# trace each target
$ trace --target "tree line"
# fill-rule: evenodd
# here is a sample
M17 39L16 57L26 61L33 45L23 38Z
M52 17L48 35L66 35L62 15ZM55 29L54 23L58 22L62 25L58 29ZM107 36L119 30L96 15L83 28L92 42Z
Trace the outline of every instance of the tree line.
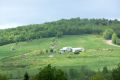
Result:
M29 41L34 39L38 39L48 37L62 37L62 35L74 35L91 34L101 34L105 30L109 28L114 30L118 36L119 38L120 36L120 21L116 20L118 19L113 20L103 19L105 18L101 19L86 19L76 18L72 18L70 19L62 19L57 21L44 23L45 24L33 24L29 25L19 26L17 28L13 28L9 29L0 30L0 45L4 45L6 44L18 42L23 41Z
M111 70L110 70L106 67L102 67L104 68L100 71L99 69L99 71L95 71L91 70L88 68L84 66L82 66L80 70L74 69L69 69L69 71L64 71L60 69L55 68L57 67L52 67L50 64L41 69L40 70L38 73L33 76L34 75L28 75L30 74L26 72L21 80L119 80L120 78L120 64L116 67ZM0 75L0 80L8 80L8 78L6 76Z
M114 31L111 29L106 29L103 33L103 35L104 39L109 40L111 40L113 44L115 44L120 45L120 39L118 35L120 34L118 34Z

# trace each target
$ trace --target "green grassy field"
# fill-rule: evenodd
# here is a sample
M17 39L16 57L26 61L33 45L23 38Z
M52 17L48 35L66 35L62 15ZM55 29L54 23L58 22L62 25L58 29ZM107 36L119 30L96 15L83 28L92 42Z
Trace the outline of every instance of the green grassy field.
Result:
M120 47L111 46L105 43L104 39L100 36L96 35L85 35L79 36L81 35L76 35L70 36L70 35L68 36L64 36L61 38L57 39L57 48L59 49L66 46L77 47L81 47L85 48L85 52L81 52L81 53L77 55L73 54L59 54L58 52L54 53L52 58L49 57L50 53L46 53L42 54L39 52L44 51L45 53L45 50L50 48L50 44L52 43L52 39L54 38L47 38L36 40L35 40L28 42L21 42L16 45L15 43L2 46L0 46L0 66L1 72L9 73L12 72L17 73L17 72L21 73L27 70L34 73L36 70L48 64L52 64L53 66L57 66L57 68L67 69L68 68L78 68L81 66L85 65L94 70L102 69L104 66L108 66L109 70L110 69L114 67L119 63L120 63ZM11 50L14 46L15 50Z

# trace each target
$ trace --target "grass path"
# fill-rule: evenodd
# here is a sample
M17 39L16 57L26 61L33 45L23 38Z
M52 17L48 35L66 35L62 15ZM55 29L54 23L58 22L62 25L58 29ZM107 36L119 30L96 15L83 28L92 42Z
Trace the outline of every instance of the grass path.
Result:
M112 43L112 40L106 40L106 42L108 45L117 46L115 47L120 47L120 46Z

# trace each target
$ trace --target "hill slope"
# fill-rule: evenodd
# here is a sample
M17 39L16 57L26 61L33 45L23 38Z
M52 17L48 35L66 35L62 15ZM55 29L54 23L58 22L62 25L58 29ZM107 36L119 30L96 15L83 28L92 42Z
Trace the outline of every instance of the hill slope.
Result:
M52 54L48 53L45 53L45 50L48 50L53 39L54 38L47 38L36 40L34 40L30 42L21 42L17 44L17 46L14 45L16 44L15 43L7 45L1 46L0 49L0 57L1 55L0 62L0 66L1 70L8 71L17 71L18 69L25 70L25 69L32 70L37 69L41 66L42 67L48 64L51 64L60 67L65 68L69 66L69 68L73 67L80 67L81 65L85 65L95 70L101 68L105 66L109 66L111 68L118 64L120 60L120 49L119 47L111 46L105 43L103 39L100 36L96 35L81 35L83 36L76 35L72 36L68 35L70 36L64 36L61 38L57 39L57 48L59 49L66 46L77 47L81 47L85 48L85 52L80 53L79 55L69 54L59 54L59 52L54 53L52 58L48 57ZM16 46L15 50L12 51L10 47Z

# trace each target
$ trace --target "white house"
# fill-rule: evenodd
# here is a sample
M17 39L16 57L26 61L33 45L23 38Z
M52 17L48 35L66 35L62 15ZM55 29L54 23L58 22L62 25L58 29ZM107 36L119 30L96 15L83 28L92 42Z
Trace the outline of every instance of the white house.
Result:
M82 52L86 49L82 48L78 48L66 47L62 47L64 48L60 49L60 53L71 52L75 53L76 52Z
M72 51L72 47L62 47L64 48L60 49L60 53L71 52Z

